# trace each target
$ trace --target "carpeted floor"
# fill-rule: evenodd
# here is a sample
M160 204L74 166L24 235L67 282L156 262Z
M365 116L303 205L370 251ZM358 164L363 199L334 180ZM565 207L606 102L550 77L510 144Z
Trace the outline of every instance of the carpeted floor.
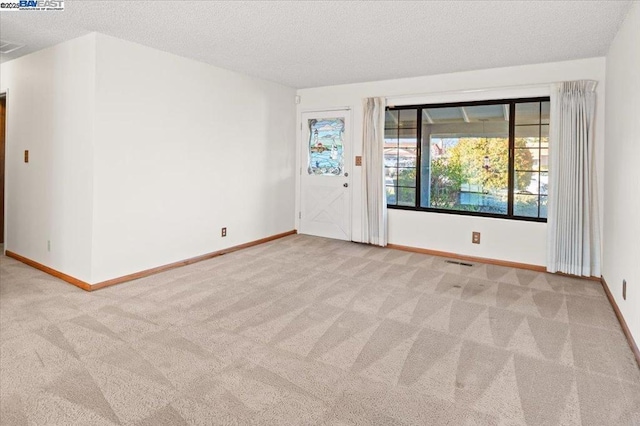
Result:
M599 282L480 264L471 267L449 264L441 258L313 237L297 235L129 283L87 293L6 257L0 257L0 424L5 425L122 425L243 424L304 425L324 424L501 425L640 425L640 372Z

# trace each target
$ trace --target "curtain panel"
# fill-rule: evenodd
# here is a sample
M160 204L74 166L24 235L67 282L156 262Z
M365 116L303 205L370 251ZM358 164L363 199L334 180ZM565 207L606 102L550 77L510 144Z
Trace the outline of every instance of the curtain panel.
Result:
M380 97L368 98L363 100L364 115L363 120L362 163L362 224L363 242L383 246L387 246L387 218L386 195L384 184L384 160L383 156L384 132L385 99Z
M595 172L594 149L594 122L596 98L594 81L572 81L555 84L552 88L551 96L550 127L550 162L547 255L547 271L586 276L600 276L600 241L598 211L598 198Z

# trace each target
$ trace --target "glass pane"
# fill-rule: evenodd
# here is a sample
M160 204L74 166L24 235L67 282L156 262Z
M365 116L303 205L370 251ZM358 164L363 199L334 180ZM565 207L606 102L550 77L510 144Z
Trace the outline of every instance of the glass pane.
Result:
M546 102L541 102L541 123L544 124L549 124L550 110L550 102L548 101L544 101Z
M540 102L534 102L530 103L516 103L516 126L526 124L540 124Z
M385 185L390 186L397 186L397 178L398 172L396 168L385 168Z
M541 146L544 147L548 147L549 141L549 125L542 125L541 128Z
M548 149L543 149L541 150L540 151L540 157L539 161L540 165L540 170L547 171L548 171L549 159L549 154Z
M514 216L534 217L538 217L538 195L534 195L514 194Z
M423 110L423 116L428 116L433 123L452 123L457 122L464 123L464 118L461 109L458 107L445 107L441 108L431 108Z
M309 119L308 124L310 132L309 145L309 154L308 173L312 175L319 175L342 176L344 167L343 150L344 126L344 118Z
M417 153L416 149L410 148L412 149L398 149L398 167L416 167Z
M385 143L387 143L386 140L392 140L395 142L397 142L398 134L398 129L392 128L385 128Z
M408 109L406 110L399 110L399 126L402 130L402 128L411 128L415 129L417 126L417 109Z
M387 110L385 116L385 128L388 129L397 129L398 127L398 111L396 110Z
M541 196L540 199L540 213L539 217L542 218L547 218L548 216L547 211L548 197L546 196Z
M393 186L386 186L386 188L387 204L392 205L397 205L396 188Z
M398 205L407 206L415 206L416 192L415 188L408 188L398 187Z
M461 107L463 115L467 118L469 122L491 122L491 121L504 123L508 123L509 108L509 104L496 104L498 105L493 105L471 106Z
M422 167L422 187L429 185L429 187L422 191L422 196L421 203L423 207L446 208L454 208L458 203L460 190L462 169L458 161L449 161L450 151L458 142L457 138L454 145L451 140L437 139L431 138L431 148L430 165L427 167ZM425 162L429 160L424 159Z
M514 192L517 194L538 194L539 188L539 172L521 171L516 170L514 174Z
M506 214L508 201L506 196L507 188L504 189L504 194L496 192L479 192L470 187L468 191L464 187L460 194L459 204L454 208L457 210L496 214Z
M537 147L537 140L539 136L540 132L540 126L537 124L529 124L527 125L519 125L515 127L515 136L517 140L521 138L528 139L534 139Z
M384 154L384 163L385 167L398 167L398 162L399 158L398 153L399 150L396 148L385 148L383 152Z
M533 149L529 148L517 148L515 151L515 170L539 170L540 154L540 150L536 148Z
M417 150L412 148L408 149L386 148L384 151L384 163L385 167L416 167L417 161Z
M429 164L422 167L421 174L423 206L438 208L499 214L507 214L508 178L508 129L506 125L503 132L488 133L486 123L470 123L446 124L453 133L432 135L430 142L430 152ZM461 138L461 134L470 135Z
M548 173L544 172L543 172L541 173L540 174L540 194L548 195L548 192L549 178Z
M417 145L417 129L413 128L414 129L408 129L401 128L399 131L399 143L401 147L411 147L415 148Z
M515 148L533 148L537 149L539 146L539 138L535 137L531 137L529 138L516 138L515 141Z
M412 187L416 186L416 168L402 168L398 169L397 180L399 186Z

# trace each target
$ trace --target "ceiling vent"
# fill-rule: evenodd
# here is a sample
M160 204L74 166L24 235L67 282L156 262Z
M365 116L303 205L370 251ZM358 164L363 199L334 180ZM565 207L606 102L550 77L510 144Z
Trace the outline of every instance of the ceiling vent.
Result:
M2 40L0 40L0 53L5 54L7 54L21 48L25 46L24 44L13 43L8 41Z

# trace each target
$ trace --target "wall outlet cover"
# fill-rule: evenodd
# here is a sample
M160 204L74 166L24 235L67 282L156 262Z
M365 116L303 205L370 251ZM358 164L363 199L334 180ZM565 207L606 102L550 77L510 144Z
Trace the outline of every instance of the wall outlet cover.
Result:
M480 244L480 240L481 234L480 232L472 232L472 243L475 244Z

